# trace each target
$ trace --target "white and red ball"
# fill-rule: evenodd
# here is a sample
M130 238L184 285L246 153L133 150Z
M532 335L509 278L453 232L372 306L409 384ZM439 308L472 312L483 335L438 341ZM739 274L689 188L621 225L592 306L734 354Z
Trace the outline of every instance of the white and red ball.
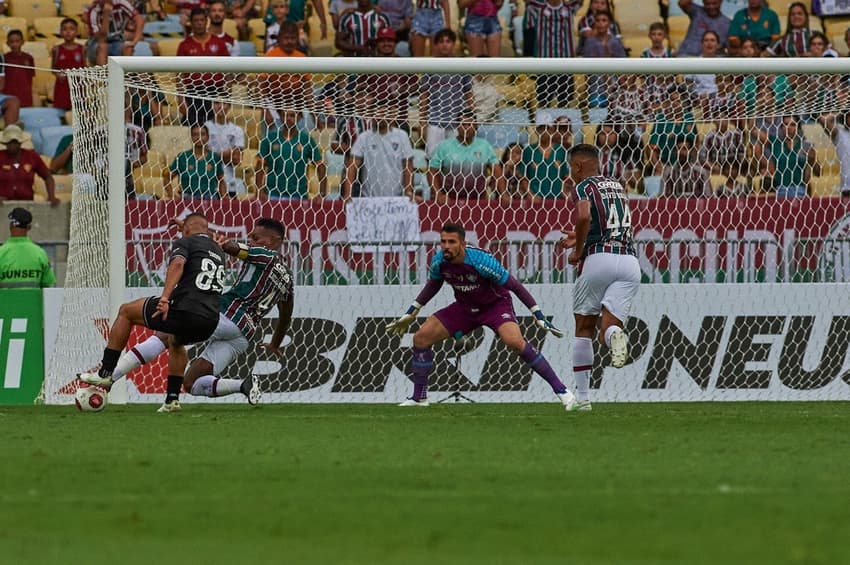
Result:
M106 407L108 400L108 391L100 387L87 384L88 383L79 383L79 387L75 394L75 402L78 409L84 412L97 412L101 411Z

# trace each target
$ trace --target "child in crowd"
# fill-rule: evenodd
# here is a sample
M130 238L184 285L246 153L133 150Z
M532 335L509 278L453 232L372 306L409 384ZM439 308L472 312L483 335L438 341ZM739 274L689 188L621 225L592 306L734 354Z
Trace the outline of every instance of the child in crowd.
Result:
M24 43L23 33L19 30L15 29L8 32L6 43L10 50L5 56L5 84L2 93L19 98L21 107L33 107L33 97L32 92L35 67L33 56L21 50Z
M86 66L84 47L75 41L78 34L78 23L72 18L64 18L60 25L60 33L63 39L62 43L54 45L52 49L52 64L56 77L53 96L53 107L71 111L71 99L69 81L63 70L82 67Z
M278 45L278 37L281 25L287 21L290 5L288 0L272 0L271 5L271 10L274 20L267 26L265 40L265 51L267 52ZM297 49L307 56L309 53L309 43L302 25L298 25L298 36Z
M664 43L667 38L665 26L662 22L655 22L650 25L648 36L651 42L651 46L643 50L640 56L642 58L671 58L675 56L673 51L670 47L666 47Z

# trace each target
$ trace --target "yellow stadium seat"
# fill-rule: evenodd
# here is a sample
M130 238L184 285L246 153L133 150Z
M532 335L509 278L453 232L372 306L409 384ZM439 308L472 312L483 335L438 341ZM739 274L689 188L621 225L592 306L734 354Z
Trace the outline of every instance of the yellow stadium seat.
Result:
M825 30L828 36L841 35L842 37L850 25L850 16L838 16L836 17L830 17L825 19Z
M62 201L70 201L73 189L73 175L53 175L55 186L55 195Z
M51 53L47 44L41 41L26 41L22 47L22 51L26 52L33 56L34 59L46 59L49 61L51 58ZM48 61L48 67L52 66Z
M5 42L7 33L12 30L20 30L24 35L25 40L29 35L27 18L21 17L4 17L0 16L0 39L1 40L5 49Z
M238 28L236 21L232 19L225 19L223 22L223 31L238 41L239 37Z
M179 38L165 38L157 41L156 44L158 47L159 55L164 56L176 56L179 45L183 40Z
M147 162L143 165L134 168L133 172L134 178L139 177L157 177L162 178L167 172L167 165L165 155L158 151L154 150L149 150L147 156Z
M184 126L175 126L163 125L161 126L152 126L148 132L150 144L148 149L161 153L165 159L166 166L168 166L179 153L191 148L191 140L189 128Z
M248 25L250 32L250 38L254 43L258 53L265 53L265 45L266 25L262 18L255 18L248 21Z
M668 39L672 46L676 47L677 49L684 39L690 24L690 18L686 15L677 15L673 16L669 16L667 20L669 31L669 35Z
M25 18L29 22L33 22L36 18L56 16L58 14L56 4L53 0L11 0L9 12L12 16Z
M812 186L812 196L816 197L835 196L839 194L841 186L840 176L836 174L823 174L819 177L813 177L811 182Z
M840 168L840 164L834 144L829 136L820 124L814 123L807 123L802 125L802 131L804 136L814 147L817 155L817 159L821 166L824 175L837 174Z
M830 41L832 48L838 52L842 56L848 55L848 45L846 44L845 37L843 33L840 34L837 34L830 37Z
M39 40L47 38L60 38L60 27L61 21L65 18L62 16L52 16L50 17L44 17L36 18L33 22L34 37Z
M136 178L134 175L134 186L137 197L146 198L165 198L164 179L161 177L140 177Z

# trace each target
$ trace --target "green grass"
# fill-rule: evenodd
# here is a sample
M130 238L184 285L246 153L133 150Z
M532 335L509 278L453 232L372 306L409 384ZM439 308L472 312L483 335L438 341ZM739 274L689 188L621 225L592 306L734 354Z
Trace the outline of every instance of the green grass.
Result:
M384 405L185 406L182 415L155 414L151 406L110 406L103 414L81 414L69 407L0 408L0 564L147 564L194 563L391 564L714 564L850 563L850 405L846 403L742 403L595 405L593 413L565 414L554 403L535 405L444 405L406 410Z

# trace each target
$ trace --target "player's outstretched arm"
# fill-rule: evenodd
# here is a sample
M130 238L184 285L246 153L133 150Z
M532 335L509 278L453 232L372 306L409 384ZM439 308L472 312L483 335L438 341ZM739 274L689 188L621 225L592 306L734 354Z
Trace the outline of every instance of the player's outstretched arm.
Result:
M243 260L247 259L249 255L249 247L245 244L236 242L225 235L216 234L215 239L216 243L220 246L225 253Z
M409 327L416 318L420 310L441 288L443 283L443 279L429 279L415 300L408 309L402 316L385 326L386 331L391 334L399 336L404 336L407 332Z
M554 326L546 317L530 293L521 282L511 275L505 283L504 287L515 294L520 301L531 311L535 318L535 324L559 338L564 336L563 331Z
M290 328L294 304L294 300L290 298L291 299L279 301L277 305L278 309L278 320L271 341L262 345L267 350L278 355L282 355L281 345Z

